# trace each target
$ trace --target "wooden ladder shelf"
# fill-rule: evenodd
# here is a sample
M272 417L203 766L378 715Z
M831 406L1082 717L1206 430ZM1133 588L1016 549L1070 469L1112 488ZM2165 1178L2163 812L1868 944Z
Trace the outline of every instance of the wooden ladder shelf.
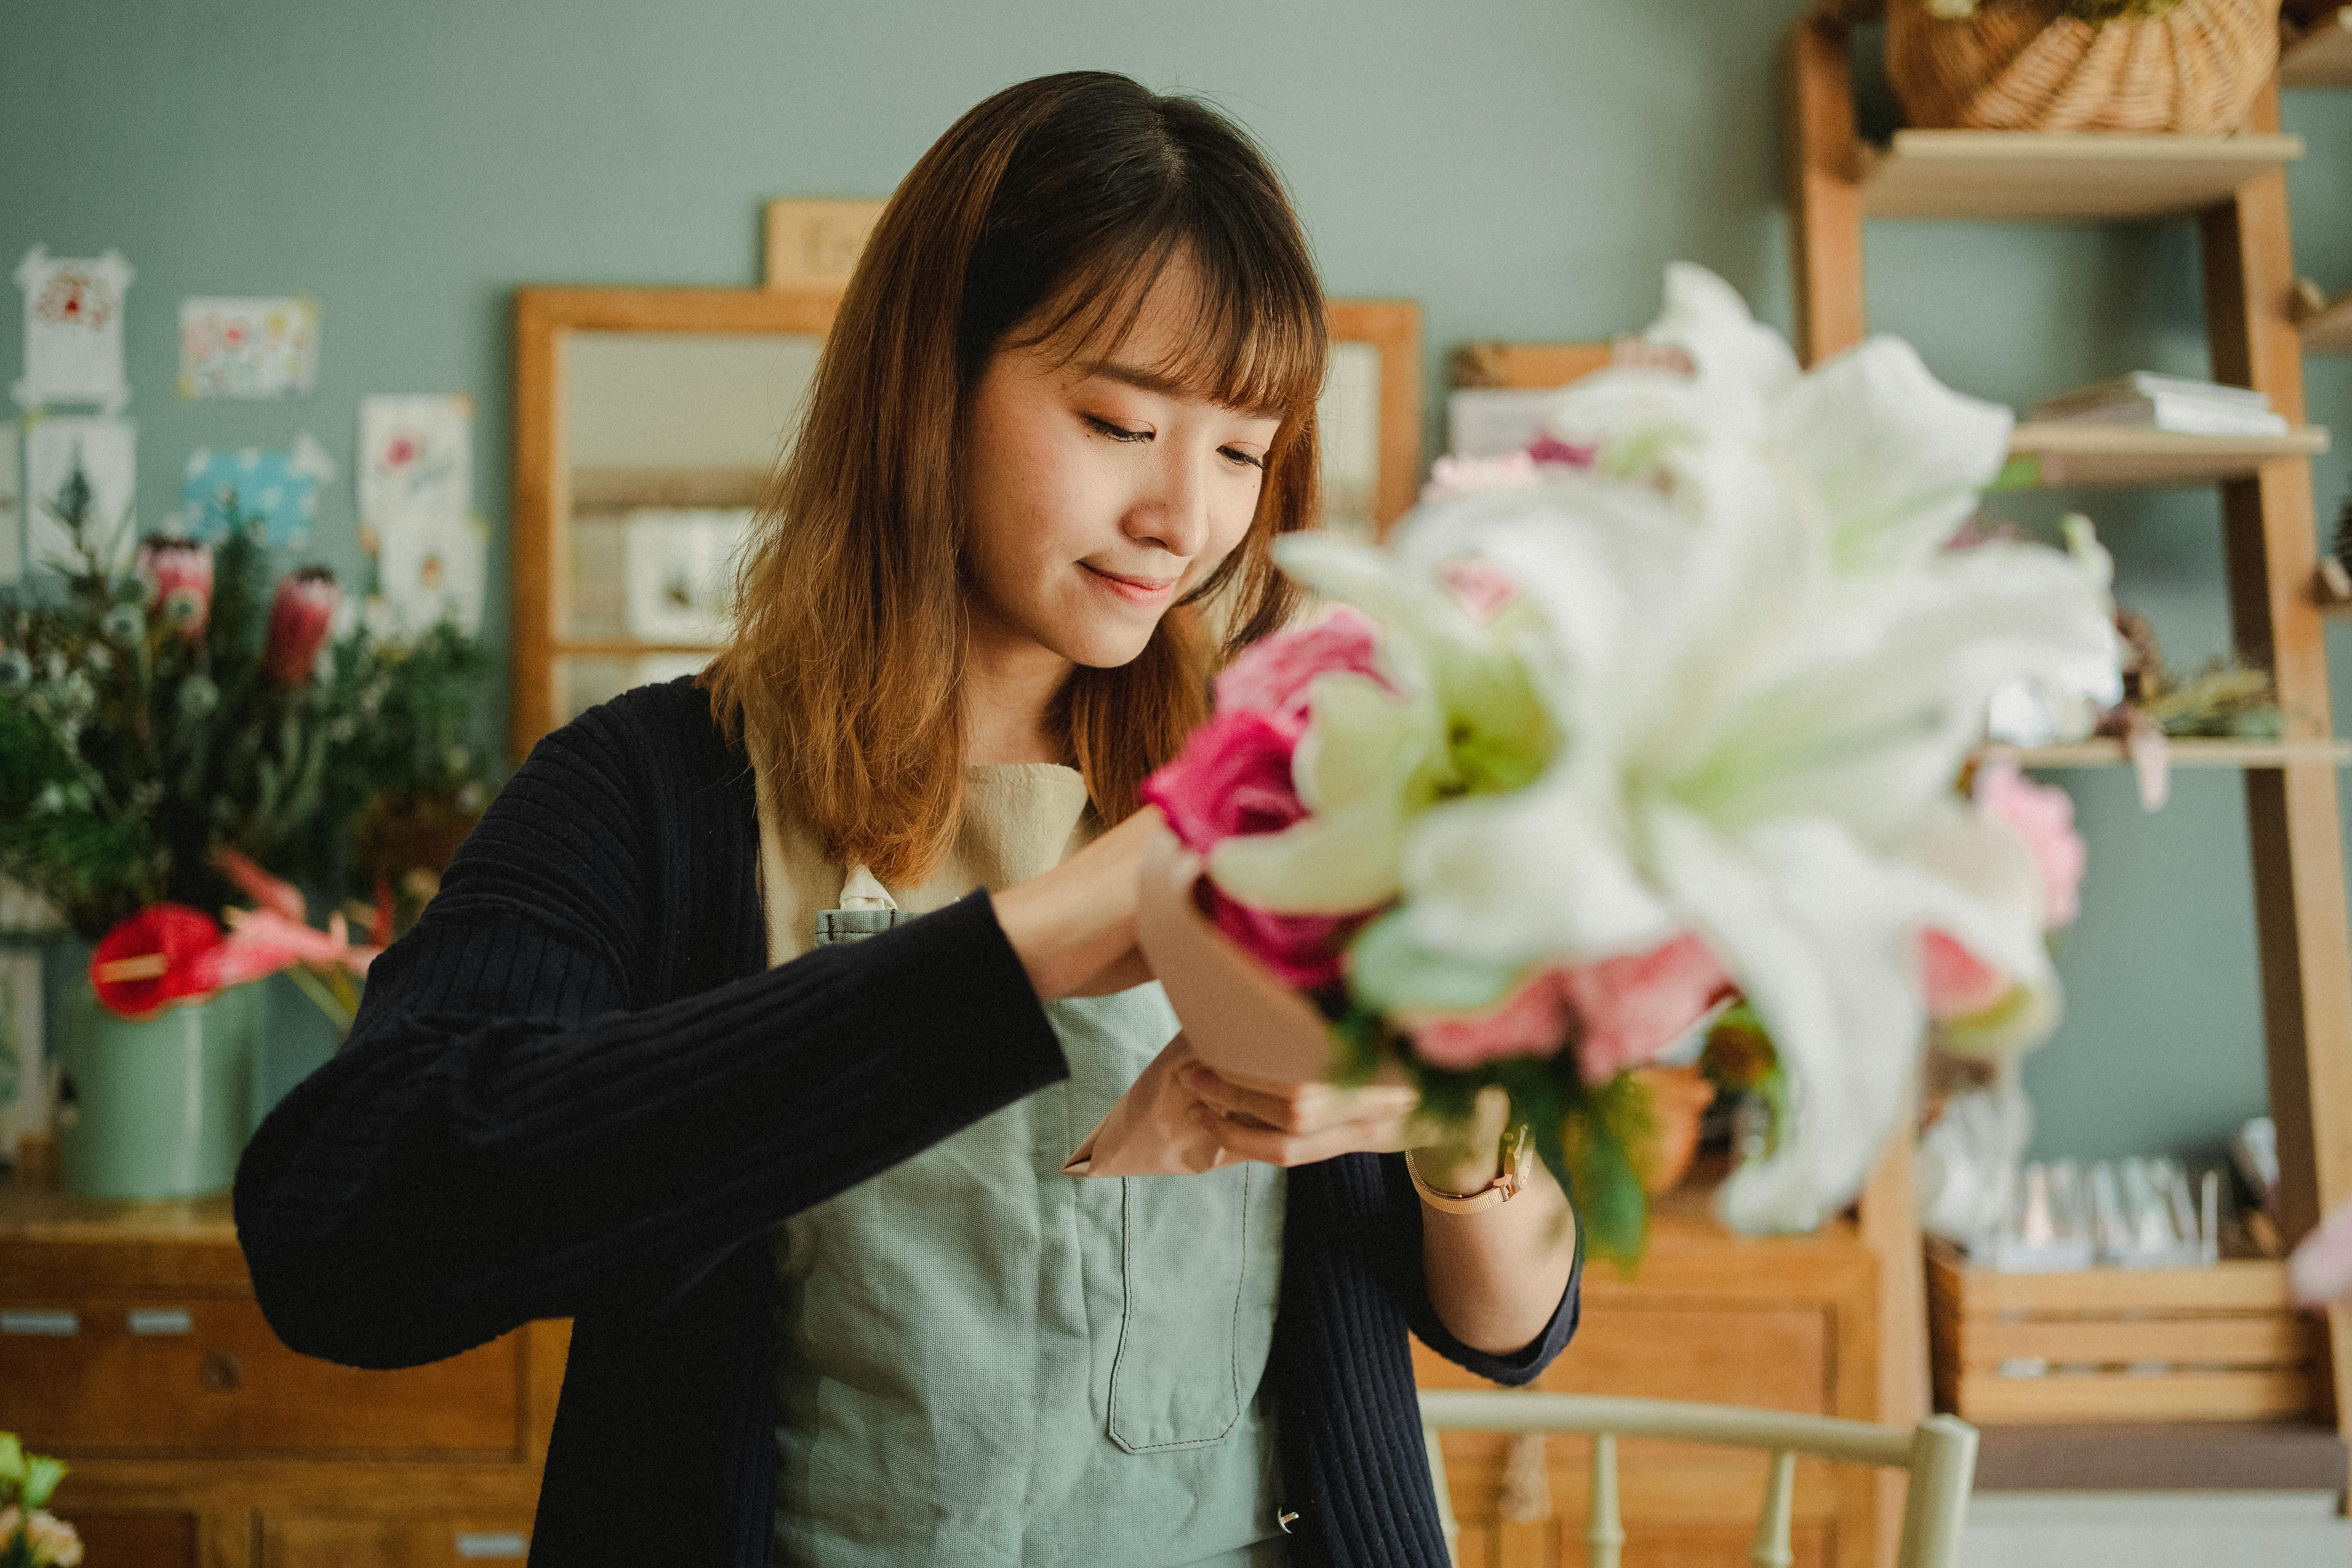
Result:
M2097 221L2180 214L2197 223L2202 256L2208 341L2214 379L2264 392L2294 434L2213 463L2140 432L2110 451L2092 437L2021 426L2020 447L2043 455L2046 482L2219 484L2234 639L2244 661L2273 670L2287 729L2282 744L2243 760L2262 977L2270 1103L2279 1139L2282 1229L2297 1238L2352 1192L2352 938L2347 921L2322 613L2310 590L2319 557L2308 453L2325 448L2325 433L2306 430L2284 171L2302 145L2279 132L2276 85L2263 90L2245 132L2225 138L1904 131L1882 152L1856 138L1847 34L1837 23L1806 18L1790 35L1787 128L1798 353L1811 365L1861 342L1866 327L1863 226L1873 216ZM1864 1219L1892 1275L1882 1292L1882 1422L1905 1423L1924 1413L1927 1396L1916 1214L1877 1182ZM2331 1314L2326 1365L2340 1430L2352 1412L2352 1317ZM1892 1250L1907 1223L1907 1253Z

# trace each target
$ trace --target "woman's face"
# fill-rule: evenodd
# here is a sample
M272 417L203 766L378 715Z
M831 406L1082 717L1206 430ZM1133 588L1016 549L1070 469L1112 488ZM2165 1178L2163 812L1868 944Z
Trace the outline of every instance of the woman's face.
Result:
M1070 356L1060 343L1000 350L987 366L967 412L963 476L975 634L1034 644L1076 664L1114 668L1138 658L1164 612L1210 574L1243 539L1254 515L1278 420L1223 407L1177 388L1150 368L1171 363L1196 317L1188 277L1171 266L1147 297L1132 331L1110 357Z

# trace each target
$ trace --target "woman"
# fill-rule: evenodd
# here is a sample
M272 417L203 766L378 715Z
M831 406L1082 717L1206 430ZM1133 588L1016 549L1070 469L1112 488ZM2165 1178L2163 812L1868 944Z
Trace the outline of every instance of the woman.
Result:
M831 332L803 427L741 574L736 638L701 679L633 691L543 741L463 848L420 924L379 961L349 1046L268 1119L239 1171L236 1215L263 1308L295 1349L362 1366L404 1366L456 1353L536 1317L575 1321L532 1548L538 1563L1441 1563L1444 1559L1414 1410L1406 1331L1490 1378L1530 1379L1573 1331L1577 1251L1556 1184L1504 1183L1495 1147L1407 1169L1410 1099L1196 1075L1201 1116L1244 1163L1206 1175L1087 1181L1059 1164L1177 1026L1133 947L1143 778L1203 715L1208 660L1193 608L1215 596L1238 646L1278 624L1292 604L1268 545L1310 516L1324 308L1297 225L1262 156L1211 110L1091 72L1024 83L972 110L926 154L887 208Z

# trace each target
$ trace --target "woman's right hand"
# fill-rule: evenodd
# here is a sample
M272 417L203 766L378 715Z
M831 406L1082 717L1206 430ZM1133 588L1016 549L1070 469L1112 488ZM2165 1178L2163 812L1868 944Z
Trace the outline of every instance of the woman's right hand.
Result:
M1143 851L1163 823L1159 810L1146 806L1044 875L991 896L999 925L1023 963L1041 1001L1110 993L1146 982L1152 977L1136 942L1136 913Z

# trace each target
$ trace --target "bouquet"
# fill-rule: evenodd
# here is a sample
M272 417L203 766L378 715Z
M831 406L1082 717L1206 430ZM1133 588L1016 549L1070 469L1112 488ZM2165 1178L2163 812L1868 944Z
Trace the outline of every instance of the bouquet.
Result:
M1725 1220L1746 1231L1810 1228L1856 1193L1931 1026L1953 1048L2015 1054L2049 1033L2059 1009L2045 932L2071 917L2082 858L2063 797L1998 764L1969 770L1993 691L2018 680L2114 702L2118 656L2103 555L2002 541L1946 550L2003 463L2011 414L1944 389L1900 341L1880 337L1809 374L1719 279L1685 265L1668 271L1666 313L1612 369L1562 391L1536 445L1504 459L1441 462L1428 495L1385 548L1298 534L1280 542L1283 567L1334 605L1317 621L1262 641L1219 677L1213 718L1145 788L1171 833L1147 867L1140 937L1201 1058L1246 1073L1410 1080L1431 1112L1465 1122L1479 1092L1500 1086L1548 1163L1572 1186L1591 1248L1630 1261L1644 1245L1643 1166L1655 1126L1635 1072L1677 1046L1775 1110L1716 1199ZM1126 1125L1116 1110L1093 1142L1097 1159Z
M83 1559L83 1545L74 1527L47 1511L45 1507L68 1468L55 1458L26 1455L16 1434L0 1431L0 1568L75 1568Z
M126 519L110 525L93 514L90 488L78 469L45 505L72 543L55 574L0 598L0 873L41 895L100 951L91 971L101 1001L126 1016L142 1016L288 966L339 1026L347 1027L370 947L352 946L337 914L324 932L308 926L300 894L262 868L330 887L346 876L355 818L431 805L480 807L470 752L451 738L484 659L453 627L436 627L412 645L377 640L362 626L334 636L341 595L331 572L310 565L286 572L265 592L266 552L257 527L225 492L217 543L157 535L125 550ZM376 947L388 939L396 911L395 865L370 867L373 902L360 910Z

